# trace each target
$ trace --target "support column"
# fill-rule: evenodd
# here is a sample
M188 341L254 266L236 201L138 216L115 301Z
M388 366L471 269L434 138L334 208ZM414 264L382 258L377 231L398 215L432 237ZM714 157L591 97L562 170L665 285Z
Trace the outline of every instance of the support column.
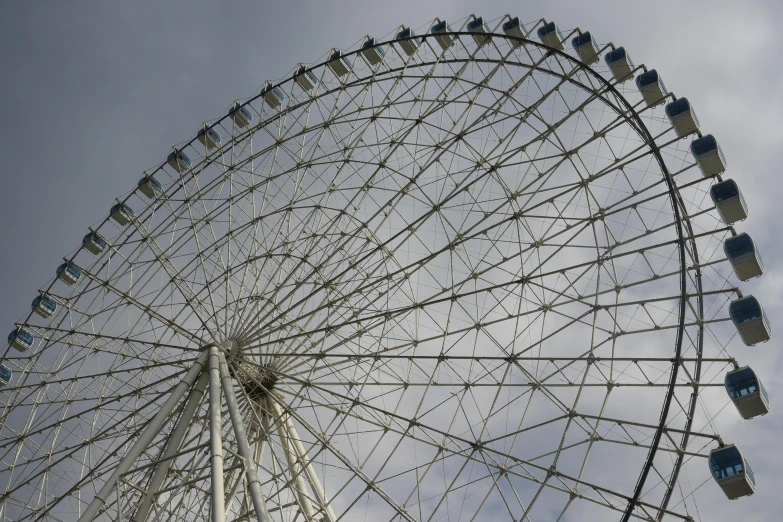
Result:
M238 408L233 389L232 379L228 371L228 366L223 353L219 352L219 366L222 385L227 405L237 442L240 455L244 461L247 487L249 491L258 522L272 522L266 508L256 466L254 460L254 454L250 447L241 413Z
M192 386L204 367L207 357L207 353L205 349L199 356L183 378L175 387L169 397L155 416L151 420L146 428L103 486L93 499L79 519L79 522L92 522L103 507L115 488L120 476L127 472L131 467L134 461L144 452L163 426L179 401Z
M218 346L212 345L209 349L209 400L211 471L211 522L226 522L224 502L225 503L223 454L222 441L222 421L221 416L222 404L220 395L221 391L219 366L220 360Z
M164 481L174 460L172 456L176 454L186 434L191 427L193 418L202 400L208 381L208 374L202 371L197 383L191 390L182 413L167 442L161 461L155 469L146 492L142 498L132 522L145 522L154 502L154 496Z

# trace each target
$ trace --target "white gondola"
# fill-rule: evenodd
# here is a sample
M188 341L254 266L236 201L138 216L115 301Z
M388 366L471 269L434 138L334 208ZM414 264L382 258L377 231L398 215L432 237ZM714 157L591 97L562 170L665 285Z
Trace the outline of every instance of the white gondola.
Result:
M662 79L655 69L652 69L643 73L636 77L636 85L642 95L645 102L648 107L653 107L663 102L668 92L664 84Z
M362 46L360 53L365 60L372 66L377 65L382 62L385 56L385 51L383 47L378 45L375 38L368 36Z
M771 336L771 329L770 324L764 311L757 299L750 295L731 302L729 308L729 315L745 345L750 346L770 340Z
M711 197L724 223L729 224L744 220L748 217L748 209L747 204L736 182L731 179L728 179L712 186L710 190Z
M696 139L690 144L690 149L705 177L716 175L724 172L727 166L725 157L721 148L714 136L710 134L698 139Z
M222 141L222 137L214 128L210 128L205 125L205 126L200 129L197 134L197 139L209 150L219 147Z
M57 304L52 298L45 294L43 294L36 297L32 302L31 306L34 312L40 316L46 318L50 317L54 313L56 312Z
M742 233L729 238L724 243L724 251L727 258L731 263L737 276L740 280L744 281L763 275L763 262L760 254L751 237L746 233Z
M537 35L542 43L552 48L562 51L564 48L563 42L564 38L555 22L550 22L537 29Z
M274 108L278 108L284 103L285 99L285 95L280 87L273 87L271 83L267 81L262 89L261 94L265 101L270 107Z
M745 459L741 451L733 443L711 450L709 457L709 466L715 480L729 499L736 499L743 496L752 495L755 491L755 477L750 466Z
M526 30L518 17L514 17L507 21L502 25L502 29L505 35L514 37L519 38L527 38L528 34ZM522 44L522 42L512 40L512 45L517 46Z
M600 58L599 54L600 50L595 40L589 31L586 31L577 36L572 39L572 46L579 56L581 61L587 64L592 64L598 62Z
M430 33L435 35L435 39L443 50L445 50L453 44L457 36L449 33L452 33L452 29L445 20L441 22L439 19L430 29Z
M617 83L622 83L632 78L633 77L634 65L627 51L623 47L619 47L605 54L605 61Z
M699 130L699 121L693 108L686 98L679 98L665 106L665 113L673 126L678 137L682 137Z
M352 69L352 63L347 57L343 56L343 52L340 50L334 50L330 56L330 60L327 65L337 77L341 77L349 73Z
M116 222L120 225L127 225L133 218L135 214L131 208L123 203L116 203L110 210L110 217Z
M154 199L158 194L162 193L162 186L152 175L146 175L140 179L137 185L139 189L147 198Z
M294 76L295 81L304 91L308 92L314 89L319 83L318 79L313 72L307 69L304 65L300 64L297 69Z
M83 241L83 245L91 254L97 255L101 253L107 246L106 241L98 234L94 232L90 232L84 236Z
M62 263L57 269L56 271L58 279L71 286L80 280L82 273L80 269L75 265L71 263Z
M724 380L725 387L728 394L743 419L751 419L755 417L765 415L770 411L768 394L760 380L754 371L750 367L746 366L727 373Z
M180 173L187 170L191 167L191 160L184 152L175 150L175 151L169 154L167 158L167 163L175 170Z
M253 115L247 107L241 105L236 101L229 110L228 114L231 118L235 125L241 128L247 127L251 123L253 119Z
M0 386L3 386L11 382L13 376L13 372L6 366L4 364L0 364Z
M483 21L483 17L477 17L467 23L466 30L471 33L474 40L479 47L483 45L489 41L491 31L488 25Z
M421 38L417 37L411 28L403 26L396 36L396 39L404 51L409 57L416 53L421 44Z
M8 336L8 341L10 345L18 351L25 352L33 346L35 338L29 331L23 328L16 327Z

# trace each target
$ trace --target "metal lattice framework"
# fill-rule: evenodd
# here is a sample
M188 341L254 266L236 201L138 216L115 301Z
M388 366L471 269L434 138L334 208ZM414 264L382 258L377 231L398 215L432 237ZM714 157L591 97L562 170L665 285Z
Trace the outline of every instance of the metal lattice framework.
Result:
M255 118L244 128L227 116L208 124L224 138L210 150L196 138L180 147L193 161L179 172L166 163L150 172L162 185L151 200L137 188L118 200L137 211L124 226L108 218L93 227L108 243L98 256L81 247L66 257L82 274L72 287L57 278L42 291L59 304L47 320L30 313L17 323L36 335L34 347L24 353L6 350L4 360L15 376L2 391L0 520L221 520L630 520L691 519L695 492L710 478L704 458L719 440L711 420L728 402L720 388L724 372L735 363L725 349L735 334L726 307L736 293L720 246L733 231L719 220L707 191L714 180L701 174L687 148L692 136L677 139L660 106L648 109L632 82L617 84L602 64L588 67L571 51L501 34L502 18L482 46L458 23L445 50L429 33L412 56L391 35L376 42L386 55L372 66L356 50L344 54L353 64L350 73L338 77L326 62L309 68L319 83L309 92L291 78L273 84L286 94L279 108L264 100L268 90L242 104Z

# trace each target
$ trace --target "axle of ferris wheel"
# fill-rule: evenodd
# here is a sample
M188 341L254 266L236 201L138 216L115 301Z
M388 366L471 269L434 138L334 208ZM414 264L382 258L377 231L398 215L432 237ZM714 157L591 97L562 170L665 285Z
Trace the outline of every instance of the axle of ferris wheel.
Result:
M118 491L118 485L168 422L182 399L186 397L181 414L167 438L162 456L144 467L155 466L131 522L146 522L153 511L160 513L155 502L155 497L167 477L174 459L181 455L180 448L206 393L209 407L209 436L211 495L210 522L226 522L226 509L231 505L242 478L239 472L243 467L246 497L244 516L253 515L260 522L271 522L258 476L257 464L261 462L268 439L273 430L277 432L292 479L289 484L295 495L298 506L307 521L333 522L337 519L293 423L289 409L281 406L279 394L273 390L274 377L237 356L239 362L230 368L226 358L226 349L215 344L203 346L201 353L182 379L173 389L165 402L79 518L79 522L92 522L105 507L110 496ZM224 450L222 428L222 416L224 403L228 412L236 440L238 458L241 466L234 466L226 473L224 467ZM234 391L234 380L240 384L254 403L251 432L256 435L252 446ZM169 501L175 498L175 489Z

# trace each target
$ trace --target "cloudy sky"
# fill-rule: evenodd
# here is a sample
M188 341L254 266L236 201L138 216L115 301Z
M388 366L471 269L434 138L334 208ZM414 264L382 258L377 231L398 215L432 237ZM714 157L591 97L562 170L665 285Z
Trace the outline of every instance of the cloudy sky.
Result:
M545 2L406 0L391 2L362 2L351 0L193 2L5 2L0 5L0 66L4 74L0 92L2 178L6 195L0 213L2 239L7 246L2 259L0 322L9 326L25 312L37 290L51 278L62 257L76 247L87 227L104 217L115 198L133 187L143 170L160 164L172 145L189 139L203 121L222 115L233 100L253 95L265 80L285 77L298 62L318 62L331 47L351 48L366 34L384 35L400 24L418 27L437 17L456 20L473 12L491 19L509 12L527 22L546 17L563 27L590 30L598 40L625 46L636 61L659 69L671 90L694 101L703 128L718 137L727 157L731 176L741 182L752 216L738 227L751 233L763 250L767 275L742 287L761 298L777 331L783 306L783 249L778 243L783 207L779 203L783 71L778 67L780 46L774 35L783 22L783 7L775 1L728 2L667 0L655 2L609 0ZM731 417L720 425L724 438L754 449L759 490L753 498L730 503L715 495L718 505L705 505L702 514L751 513L756 521L780 520L783 479L780 474L783 415L777 407L783 383L783 360L774 341L748 350L736 342L732 354L761 369L774 405L771 416L741 424Z

